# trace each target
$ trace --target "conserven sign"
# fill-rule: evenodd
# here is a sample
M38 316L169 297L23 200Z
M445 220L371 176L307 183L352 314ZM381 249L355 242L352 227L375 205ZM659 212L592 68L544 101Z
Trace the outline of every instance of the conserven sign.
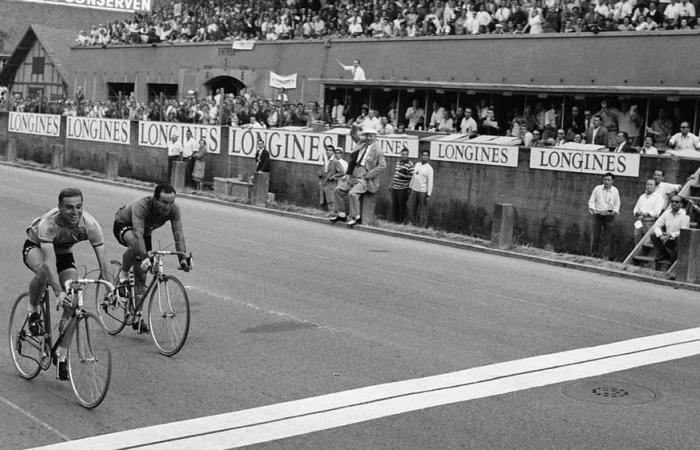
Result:
M68 139L92 141L129 145L130 143L130 121L121 119L92 118L68 116L67 119L66 136Z
M208 153L220 153L221 149L221 127L213 125L206 125L179 123L140 121L138 128L138 145L152 147L167 148L167 145L173 135L177 136L180 143L184 146L186 139L186 130L191 131L194 139L198 142L203 139L207 142Z
M107 10L112 11L135 12L151 12L151 0L20 0L29 2L62 5Z
M31 134L56 137L60 136L60 124L61 116L57 115L14 112L10 112L8 123L8 132Z
M229 156L255 157L258 139L262 139L270 155L271 159L317 165L324 165L325 151L327 145L337 146L338 135L320 133L279 129L264 129L229 127Z
M513 146L474 142L459 142L434 140L430 144L430 156L431 160L487 165L510 167L517 167L518 163L518 146Z
M612 173L617 176L637 177L639 173L640 155L628 153L616 153L605 151L593 151L571 150L548 148L531 148L530 161L530 168L535 169L596 174Z

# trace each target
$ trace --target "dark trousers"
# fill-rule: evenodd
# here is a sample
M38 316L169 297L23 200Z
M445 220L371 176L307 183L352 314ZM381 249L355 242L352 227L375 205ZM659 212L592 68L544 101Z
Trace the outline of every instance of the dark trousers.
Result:
M168 159L168 183L171 184L173 183L172 177L173 165L174 162L179 160L179 155L174 155L176 156L169 156Z
M677 239L669 239L664 242L660 241L662 240L654 234L651 234L651 241L654 246L656 254L656 259L668 259L672 264L677 258Z
M411 190L408 207L408 216L411 223L418 226L427 227L428 223L428 214L429 210L427 202L427 192L419 192Z
M614 215L607 215L593 214L593 223L592 238L590 252L590 256L608 259L610 251L610 246L612 234L612 227L614 220Z
M192 173L194 166L194 159L190 157L191 158L185 158L184 161L186 162L185 177L185 186L192 187L194 186L193 182Z
M409 195L412 190L408 189L391 189L391 197L393 217L394 221L398 223L402 223L406 222L407 218L407 206Z

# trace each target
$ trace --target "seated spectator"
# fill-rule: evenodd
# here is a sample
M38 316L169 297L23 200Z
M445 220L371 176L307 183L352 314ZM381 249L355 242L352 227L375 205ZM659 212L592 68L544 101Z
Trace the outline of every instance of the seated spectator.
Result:
M676 151L700 151L700 141L697 136L690 132L690 127L689 122L682 122L680 128L680 132L673 135L668 141L670 149Z
M654 229L654 233L650 236L655 249L655 260L667 260L672 264L677 258L677 241L680 234L680 230L689 228L689 217L681 207L682 198L675 194L671 199L671 208L665 211L659 218Z

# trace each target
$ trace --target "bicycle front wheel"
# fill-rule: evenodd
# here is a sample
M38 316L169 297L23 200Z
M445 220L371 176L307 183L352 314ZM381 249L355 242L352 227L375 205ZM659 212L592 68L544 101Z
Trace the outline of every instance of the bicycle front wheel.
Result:
M39 362L42 356L43 340L43 334L40 336L34 336L29 332L28 327L27 314L29 302L29 293L24 293L16 299L10 315L9 328L9 343L13 362L21 377L29 380L37 376L41 368Z
M98 283L87 286L89 290L88 295L94 296L98 316L106 330L111 335L116 335L123 329L126 324L126 305L129 299L120 297L117 291L109 292L104 285ZM119 262L113 260L111 263L112 284L116 287L118 282L118 276L121 265Z
M190 318L190 309L187 293L181 282L175 277L167 275L157 282L150 297L149 308L149 327L155 345L159 352L166 356L173 356L181 349L185 342L188 334Z
M105 396L109 387L111 376L111 353L107 343L108 337L102 324L94 314L84 311L77 320L73 338L69 348L68 357L68 369L73 390L81 405L89 409L96 407L101 403Z

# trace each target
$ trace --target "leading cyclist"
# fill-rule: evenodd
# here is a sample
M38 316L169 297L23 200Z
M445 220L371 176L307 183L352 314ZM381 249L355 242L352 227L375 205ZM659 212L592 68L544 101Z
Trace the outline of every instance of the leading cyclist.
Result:
M81 241L89 241L93 247L100 269L102 278L107 279L108 262L104 248L103 234L100 226L93 216L83 210L83 194L79 189L67 188L60 191L58 198L58 207L53 208L40 217L36 218L26 230L26 238L22 251L24 264L35 274L29 286L28 329L34 336L41 334L42 325L38 307L41 295L47 283L51 286L58 303L62 305L66 295L63 288L66 281L76 277L77 273L72 249L73 245ZM63 344L57 349L57 379L68 380L68 373L66 363L67 349ZM58 331L62 332L71 312L64 308ZM69 343L72 331L69 329L62 343Z
M179 206L175 203L176 191L170 184L158 184L152 196L142 197L133 200L119 209L116 214L113 228L114 236L121 245L127 247L123 257L122 265L119 275L119 284L122 285L128 278L128 271L133 265L135 274L136 288L136 294L139 298L144 294L147 271L152 264L148 254L152 249L152 231L162 226L168 221L170 221L177 252L182 253L178 256L181 269L189 271L190 267L187 258L183 256L186 251L185 241ZM133 327L147 333L148 327L142 319L139 323L134 322Z

